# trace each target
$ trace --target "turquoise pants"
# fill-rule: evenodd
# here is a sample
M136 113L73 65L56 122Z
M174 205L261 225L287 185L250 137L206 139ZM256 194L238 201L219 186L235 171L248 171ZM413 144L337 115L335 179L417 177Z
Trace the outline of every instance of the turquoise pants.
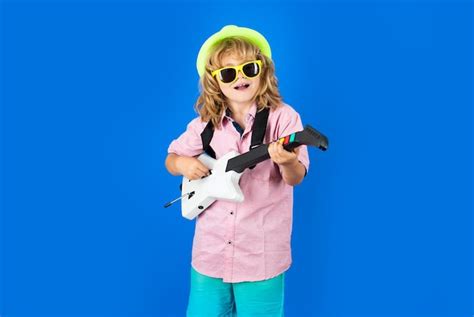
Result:
M280 317L284 316L283 310L284 292L284 273L267 280L252 282L228 283L224 283L222 279L210 277L203 275L191 268L191 281L189 299L187 310L187 317L230 317L234 316L243 317L257 316L274 317Z

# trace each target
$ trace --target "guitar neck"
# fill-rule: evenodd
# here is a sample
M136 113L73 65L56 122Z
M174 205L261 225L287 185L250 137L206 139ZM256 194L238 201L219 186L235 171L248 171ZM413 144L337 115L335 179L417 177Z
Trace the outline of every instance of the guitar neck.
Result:
M297 132L279 139L278 140L283 146L285 150L290 151L303 144L316 146L325 151L328 145L328 138L307 124L303 131ZM225 171L234 171L238 173L242 173L247 168L255 165L270 158L268 151L269 144L262 144L247 152L229 160Z
M226 172L232 170L238 173L242 172L247 168L255 165L270 158L268 150L269 144L262 144L249 151L245 153L235 157L229 160L226 168ZM296 145L294 142L290 145L284 145L284 148L289 151L301 144Z

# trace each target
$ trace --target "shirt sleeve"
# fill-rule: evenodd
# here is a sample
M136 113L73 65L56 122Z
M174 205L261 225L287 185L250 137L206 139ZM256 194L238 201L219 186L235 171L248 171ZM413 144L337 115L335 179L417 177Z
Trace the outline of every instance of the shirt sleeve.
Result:
M187 156L191 157L199 155L203 152L201 136L201 133L204 128L204 125L199 116L188 123L186 130L176 139L171 142L168 148L168 153L174 153L181 156Z
M282 111L278 121L277 129L279 137L283 137L303 130L303 125L299 113L294 110L291 106L285 105ZM307 175L309 168L309 155L307 145L301 145L298 157L298 159L304 166L306 170L305 172L305 176ZM281 167L280 170L281 173Z

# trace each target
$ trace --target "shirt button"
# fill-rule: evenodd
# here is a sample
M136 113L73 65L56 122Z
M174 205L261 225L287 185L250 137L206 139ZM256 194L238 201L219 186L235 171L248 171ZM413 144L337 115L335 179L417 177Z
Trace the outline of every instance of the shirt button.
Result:
M230 215L233 215L235 213L232 211L230 211Z
M228 243L229 245L233 243L229 240Z

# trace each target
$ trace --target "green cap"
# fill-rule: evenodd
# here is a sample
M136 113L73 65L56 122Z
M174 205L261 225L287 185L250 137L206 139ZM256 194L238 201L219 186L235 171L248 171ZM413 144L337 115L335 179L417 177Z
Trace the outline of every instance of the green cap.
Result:
M271 59L271 50L269 44L263 35L256 31L249 28L241 27L234 25L228 25L223 27L220 31L214 34L207 39L201 47L199 51L196 63L197 70L200 77L204 74L207 61L214 46L226 38L236 36L244 38L250 42L255 45L260 49L261 53Z

